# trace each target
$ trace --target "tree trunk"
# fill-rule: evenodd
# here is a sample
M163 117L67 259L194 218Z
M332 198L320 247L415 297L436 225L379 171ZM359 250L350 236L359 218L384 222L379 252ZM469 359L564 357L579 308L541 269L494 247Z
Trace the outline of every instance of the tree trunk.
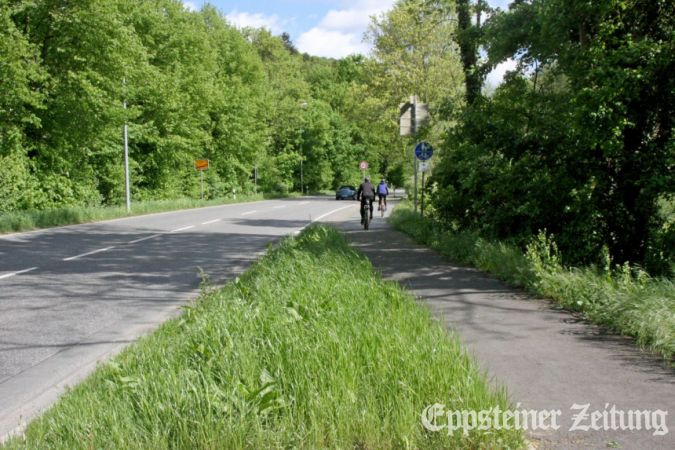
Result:
M458 26L458 41L460 49L460 54L465 76L466 96L467 104L471 106L481 94L482 81L477 66L477 57L476 34L477 28L471 24L471 17L472 19L470 0L457 0Z

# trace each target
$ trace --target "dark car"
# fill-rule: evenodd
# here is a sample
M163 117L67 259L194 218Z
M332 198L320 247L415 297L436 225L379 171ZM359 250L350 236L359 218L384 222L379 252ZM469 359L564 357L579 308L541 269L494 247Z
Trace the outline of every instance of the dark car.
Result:
M356 201L356 196L357 192L354 186L345 185L338 188L336 192L336 200L351 199Z

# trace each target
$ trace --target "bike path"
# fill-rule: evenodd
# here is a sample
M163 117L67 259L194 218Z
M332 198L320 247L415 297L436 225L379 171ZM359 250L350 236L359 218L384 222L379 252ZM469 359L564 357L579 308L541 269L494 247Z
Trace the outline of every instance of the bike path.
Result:
M411 292L452 332L456 333L496 385L505 386L516 409L560 411L558 430L528 430L527 435L532 447L544 449L590 449L613 448L654 450L675 449L675 371L657 357L638 350L630 339L609 334L544 299L531 297L477 270L453 264L426 247L417 244L404 234L396 231L385 220L376 216L369 231L362 231L356 214L352 220L341 225L341 229L355 248L364 253L386 279L395 280ZM643 420L640 430L612 430L612 417L616 420L613 428L626 428L629 416L635 419L645 411L655 422L648 431ZM656 427L663 433L665 424L669 432L663 436L655 435ZM593 430L593 413L597 418L594 425L601 430ZM579 429L571 430L577 418ZM623 412L625 427L619 423Z

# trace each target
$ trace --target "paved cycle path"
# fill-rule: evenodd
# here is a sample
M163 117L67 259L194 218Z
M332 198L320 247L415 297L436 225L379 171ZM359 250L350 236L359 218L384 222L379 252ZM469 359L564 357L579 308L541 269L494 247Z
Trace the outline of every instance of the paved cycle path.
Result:
M556 308L551 302L529 296L477 270L455 265L428 248L416 244L404 234L396 231L383 219L376 217L369 232L362 231L356 216L341 227L353 246L370 258L374 266L388 279L395 280L410 290L450 330L457 333L468 349L495 384L506 387L516 409L559 410L559 431L528 430L528 437L534 448L575 449L621 448L634 450L675 449L675 372L659 358L638 350L630 339L607 334L570 313ZM648 431L643 420L641 430L612 430L612 416L618 429L621 411L626 421L636 411L646 412L655 422ZM595 422L602 430L572 430L576 415L580 419L579 427L592 426L593 411L600 418ZM665 425L669 432L662 436L655 435L655 429ZM609 430L603 430L606 417ZM669 412L666 417L659 410Z

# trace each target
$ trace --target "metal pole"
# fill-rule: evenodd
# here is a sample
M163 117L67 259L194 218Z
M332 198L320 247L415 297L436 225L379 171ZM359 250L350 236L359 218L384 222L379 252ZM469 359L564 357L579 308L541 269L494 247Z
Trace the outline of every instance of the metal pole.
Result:
M128 140L128 125L125 116L124 131L124 156L125 178L125 183L126 205L127 212L131 211L130 181L129 170L129 163ZM124 109L127 109L126 97L124 100ZM126 79L124 79L122 84L126 85Z
M425 173L423 170L422 175L421 194L421 216L424 217L424 195L425 177Z
M304 154L303 150L304 144L304 137L303 139L304 131L304 116L303 118L303 128L301 128L301 132L300 136L302 141L300 148L301 157L300 162L301 195L304 195L304 183L303 164ZM304 110L308 109L307 108L308 104L305 100L300 103L300 107Z
M418 185L418 163L417 159L413 154L413 159L414 159L413 163L414 175L414 211L417 212L418 208L418 193L417 189Z
M128 138L128 126L125 122L124 129L124 154L125 176L125 187L126 205L127 213L131 211L130 185L129 166Z
M204 171L202 170L200 170L200 179L201 197L202 201L204 198L204 186L203 188Z
M254 193L257 194L257 166L255 166L254 169Z
M413 150L414 182L414 212L417 212L418 206L418 162ZM411 114L412 118L412 132L413 136L417 136L417 132L416 109L417 99L416 95L412 95L412 110Z

